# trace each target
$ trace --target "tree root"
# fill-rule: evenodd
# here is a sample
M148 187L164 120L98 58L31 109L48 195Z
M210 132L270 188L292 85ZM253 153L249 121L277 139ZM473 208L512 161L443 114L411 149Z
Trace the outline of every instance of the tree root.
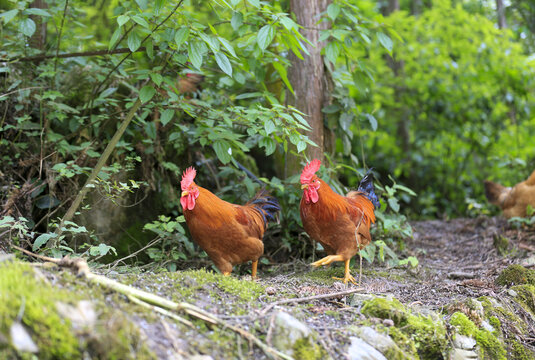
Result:
M187 320L179 317L172 311L182 311L190 316L211 324L227 328L238 334L250 342L256 345L267 355L271 357L289 360L293 360L293 358L271 347L263 342L253 334L237 326L235 326L196 306L185 302L178 303L171 301L159 296L124 284L101 275L95 274L91 272L85 260L81 258L71 258L66 256L61 259L52 258L36 254L14 245L13 248L33 257L44 261L51 262L59 266L69 268L76 272L77 276L84 277L91 282L96 283L116 291L127 296L134 303L147 307L164 315L188 325L193 326L193 324Z

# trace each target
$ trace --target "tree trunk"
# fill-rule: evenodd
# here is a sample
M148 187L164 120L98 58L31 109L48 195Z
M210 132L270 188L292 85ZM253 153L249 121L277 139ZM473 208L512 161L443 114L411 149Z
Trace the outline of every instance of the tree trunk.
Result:
M503 29L507 27L506 22L505 13L505 9L504 5L503 0L496 0L496 4L497 14L498 25L500 29Z
M36 25L36 29L35 33L31 36L30 41L30 45L34 48L38 49L43 52L45 51L46 40L47 32L47 26L46 21L42 21L48 19L42 16L36 15L30 15L30 18L34 21ZM34 0L30 6L30 8L47 9L48 7L45 0Z
M288 102L303 112L308 115L307 120L312 130L306 133L312 141L316 143L319 147L307 146L306 154L309 159L316 158L323 160L324 126L323 114L321 110L324 104L328 102L329 96L327 92L327 82L325 77L329 75L325 71L323 60L320 52L325 43L319 41L320 29L326 29L330 26L328 22L318 23L321 13L325 11L332 0L290 0L290 10L295 14L297 22L303 27L302 34L315 46L305 45L310 55L303 54L305 60L300 60L292 52L290 58L292 65L289 71L289 79L295 91L295 96L289 95ZM285 166L285 175L292 175L299 171L300 166L298 157L288 154Z

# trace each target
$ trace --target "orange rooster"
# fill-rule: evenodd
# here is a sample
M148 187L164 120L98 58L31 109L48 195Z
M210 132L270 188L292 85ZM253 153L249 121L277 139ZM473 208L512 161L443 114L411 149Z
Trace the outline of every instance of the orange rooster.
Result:
M314 159L304 167L300 179L304 191L300 206L300 215L305 230L312 239L320 243L329 255L311 264L316 267L330 264L337 261L343 261L345 265L344 283L350 282L356 284L354 277L349 272L350 259L371 242L370 227L371 223L375 221L374 209L379 203L373 189L372 177L369 173L361 182L358 191L350 191L345 197L334 192L325 181L319 178L315 173L319 170L321 163L318 159Z
M530 204L535 209L535 171L533 171L531 175L524 181L517 184L513 187L505 187L497 183L491 181L485 180L485 194L490 203L498 206L502 209L503 213L506 218L519 217L525 217L527 214L527 208Z
M268 195L266 191L261 191L251 200L243 206L232 204L219 198L211 192L195 184L194 179L197 171L191 167L184 171L181 182L182 191L180 200L188 228L194 240L208 255L212 260L217 268L226 276L230 274L234 265L252 261L252 278L256 278L258 259L263 253L264 246L262 241L268 220L273 220L280 208L276 199Z

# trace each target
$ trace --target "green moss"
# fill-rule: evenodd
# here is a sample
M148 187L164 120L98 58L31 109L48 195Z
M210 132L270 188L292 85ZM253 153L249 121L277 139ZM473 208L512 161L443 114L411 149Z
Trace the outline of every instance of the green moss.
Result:
M389 334L398 345L401 348L412 354L417 353L421 359L434 359L443 357L447 349L446 330L443 322L439 319L418 315L412 315L396 298L388 299L379 297L364 302L361 312L366 315L380 318L393 320L395 327L389 328Z
M448 343L446 339L446 329L441 319L434 319L428 315L428 317L419 315L409 315L407 319L407 324L404 330L410 335L416 346L418 353L422 359L439 359L444 357Z
M39 349L39 359L52 359L56 358L69 359L81 358L78 340L72 333L69 321L60 317L57 313L55 304L59 301L70 302L77 299L77 295L55 288L37 279L33 269L28 265L18 262L5 261L0 264L0 334L9 334L9 329L17 317L18 313L22 310L21 322L26 327Z
M486 330L478 330L475 337L477 343L483 351L482 358L484 359L488 358L494 360L507 360L507 353L505 348L500 342L497 337L490 332Z
M523 308L527 311L535 315L535 286L531 285L518 285L510 288L516 292L515 300L520 303Z
M509 239L501 235L495 235L493 239L493 244L498 253L499 254L503 256L507 254L507 252L509 245Z
M520 265L517 264L509 266L502 271L496 280L497 285L507 286L528 284L535 285L535 270L531 270L527 269Z
M480 301L484 308L485 317L491 319L489 318L496 317L500 321L500 325L506 324L508 326L514 326L518 330L524 334L527 330L527 326L525 322L511 311L509 311L493 299L489 297L484 296L477 299Z
M293 349L294 353L293 354L293 358L301 360L315 360L324 359L327 357L327 353L325 351L320 345L315 342L310 341L310 339L306 338L301 338L294 343Z
M501 321L495 316L491 316L489 319L489 324L494 328L496 333L499 335L500 335L502 334L501 329Z
M450 319L450 324L456 328L459 334L467 336L474 337L478 330L477 326L463 313L459 312L455 312Z
M407 354L409 358L413 358L418 359L416 344L409 335L405 333L397 327L389 327L385 329L389 335L399 348ZM387 354L383 354L389 359L394 359L394 357L391 357Z
M513 357L512 358L512 359L517 360L533 360L535 359L535 355L521 344L515 340L511 340L510 343L511 353Z
M370 300L364 301L361 311L364 315L371 316L383 319L391 319L396 326L404 326L407 322L407 311L403 305L395 298L389 299L377 297Z

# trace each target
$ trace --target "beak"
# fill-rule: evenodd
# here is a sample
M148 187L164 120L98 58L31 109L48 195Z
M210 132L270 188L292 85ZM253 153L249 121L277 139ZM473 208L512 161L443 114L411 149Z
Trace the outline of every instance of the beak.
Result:
M188 191L184 191L181 193L181 197L184 197L188 195L190 193Z
M307 189L309 185L308 184L305 184L301 185L301 187L302 191L303 189Z

